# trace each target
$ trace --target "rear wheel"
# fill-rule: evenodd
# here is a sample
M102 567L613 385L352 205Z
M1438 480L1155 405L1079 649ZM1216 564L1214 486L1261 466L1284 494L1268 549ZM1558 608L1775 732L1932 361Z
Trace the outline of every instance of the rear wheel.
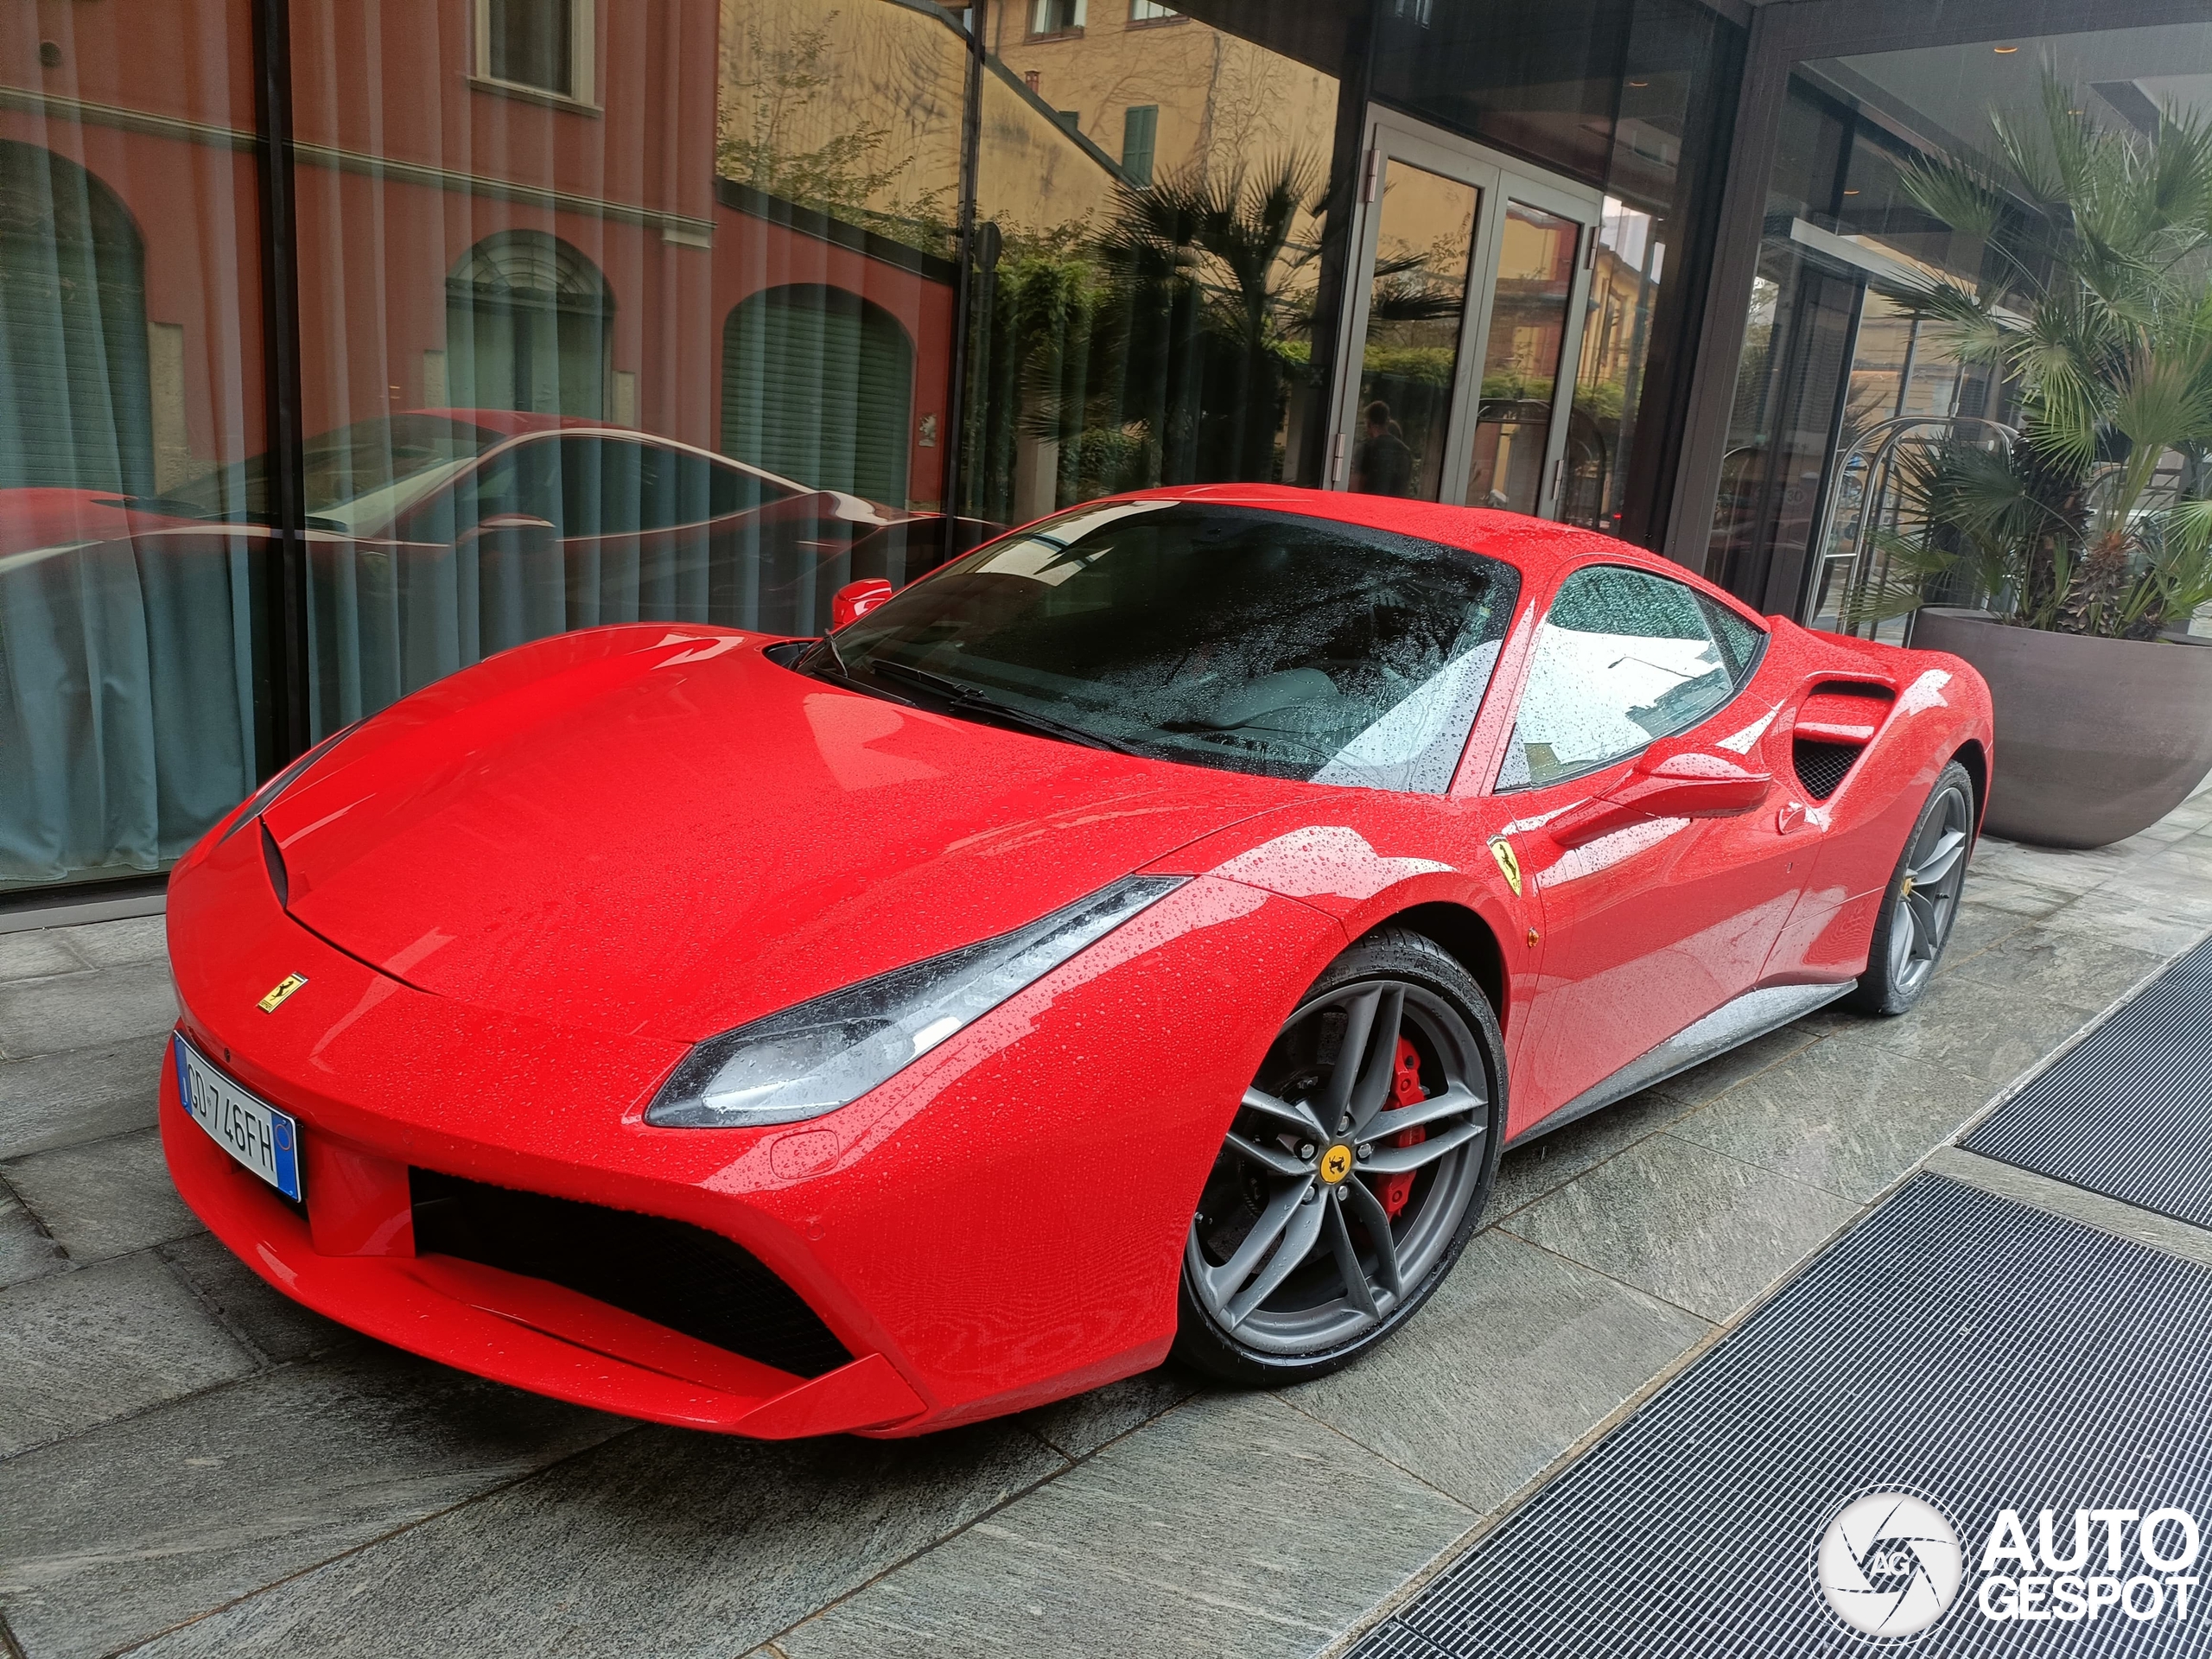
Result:
M1908 839L1873 929L1868 968L1848 1004L1864 1012L1893 1015L1908 1011L1925 995L1955 923L1974 841L1973 785L1966 768L1955 760L1943 769Z
M1382 1341L1428 1298L1455 1262L1486 1205L1503 1132L1503 1049L1494 1014L1471 976L1430 939L1391 930L1369 937L1332 964L1282 1027L1247 1092L1210 1175L1186 1241L1176 1355L1225 1380L1272 1386L1328 1373Z

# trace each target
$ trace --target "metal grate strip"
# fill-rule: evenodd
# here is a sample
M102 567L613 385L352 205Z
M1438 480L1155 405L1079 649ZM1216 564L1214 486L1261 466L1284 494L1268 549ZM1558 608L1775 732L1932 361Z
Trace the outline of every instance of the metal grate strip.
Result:
M2105 1612L2095 1622L1991 1623L1972 1605L1980 1550L1999 1509L2061 1510L2177 1506L2212 1517L2212 1270L1946 1179L1923 1174L1843 1236L1792 1283L1352 1650L1358 1659L1561 1659L1633 1654L1643 1659L1866 1655L1873 1649L1961 1656L2212 1654L2212 1618L2202 1605L2146 1624ZM1893 1486L1924 1493L1948 1514L1967 1553L1966 1586L1938 1624L1910 1643L1873 1642L1849 1632L1827 1612L1812 1576L1815 1538L1842 1499L1869 1488Z
M2212 1227L2212 940L2190 951L1969 1134L1963 1147L2198 1226Z

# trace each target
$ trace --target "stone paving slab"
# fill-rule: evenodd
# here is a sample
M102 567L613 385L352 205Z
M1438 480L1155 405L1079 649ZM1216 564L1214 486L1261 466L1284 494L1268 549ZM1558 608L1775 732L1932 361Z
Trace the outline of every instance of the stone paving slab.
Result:
M1290 1402L1479 1512L1494 1508L1712 1330L1708 1322L1494 1228L1478 1236L1420 1316L1368 1360L1328 1377L1286 1391Z
M83 1659L138 1642L619 1433L629 1425L364 1343L355 1352L314 1365L286 1366L0 1463L0 1603L20 1644L35 1659ZM397 1652L366 1635L360 1603L339 1612L353 1654ZM448 1647L447 1654L494 1651L490 1648Z
M66 1254L45 1232L34 1214L0 1188L0 1288L54 1272L65 1270L71 1265Z
M177 1019L177 1005L165 961L132 963L92 974L79 974L0 983L0 1054L16 1059L101 1045L168 1030Z
M48 1232L79 1265L108 1259L204 1230L177 1194L168 1173L157 1129L150 1127L99 1141L45 1151L0 1165L0 1176L44 1224Z
M1744 1307L1855 1214L1857 1205L1827 1191L1774 1174L1682 1139L1671 1129L1644 1140L1501 1224L1509 1232L1713 1322L1725 1321Z
M154 1125L157 1116L157 1091L167 1046L166 1030L139 1035L108 1044L0 1063L0 1161Z
M46 1274L0 1292L0 1459L124 1415L245 1375L254 1363L159 1260L148 1254L68 1272Z
M142 1659L359 1659L368 1618L377 1659L454 1659L454 1656L648 1655L665 1659L739 1654L996 1507L1067 1463L1021 1427L991 1424L912 1441L751 1442L661 1428L636 1429L587 1454L410 1528L133 1650Z
M1049 1653L1073 1659L1238 1654L1257 1659L1312 1654L1465 1531L1474 1517L1469 1509L1271 1395L1222 1394L1190 1402L776 1641L788 1659L865 1655L878 1659Z

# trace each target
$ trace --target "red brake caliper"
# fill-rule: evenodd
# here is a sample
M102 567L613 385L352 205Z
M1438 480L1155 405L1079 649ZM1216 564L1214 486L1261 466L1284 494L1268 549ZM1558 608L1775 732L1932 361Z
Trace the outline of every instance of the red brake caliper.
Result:
M1419 1056L1408 1039L1401 1035L1398 1042L1392 1093L1394 1105L1401 1109L1428 1098L1421 1084ZM1402 1212L1409 1199L1415 1178L1414 1171L1382 1176L1373 1189L1389 1216L1394 1219ZM1391 1139L1394 1146L1405 1148L1426 1141L1426 1128L1417 1126L1399 1132Z

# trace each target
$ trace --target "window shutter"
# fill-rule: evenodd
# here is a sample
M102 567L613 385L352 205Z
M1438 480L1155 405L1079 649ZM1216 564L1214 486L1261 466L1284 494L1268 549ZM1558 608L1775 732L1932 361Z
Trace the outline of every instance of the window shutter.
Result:
M1157 105L1131 106L1125 110L1122 162L1123 172L1138 187L1148 187L1153 181L1159 110Z
M815 488L844 491L903 508L906 492L913 353L903 329L889 314L844 290L812 285L772 289L750 296L734 309L725 327L721 448L729 455Z

